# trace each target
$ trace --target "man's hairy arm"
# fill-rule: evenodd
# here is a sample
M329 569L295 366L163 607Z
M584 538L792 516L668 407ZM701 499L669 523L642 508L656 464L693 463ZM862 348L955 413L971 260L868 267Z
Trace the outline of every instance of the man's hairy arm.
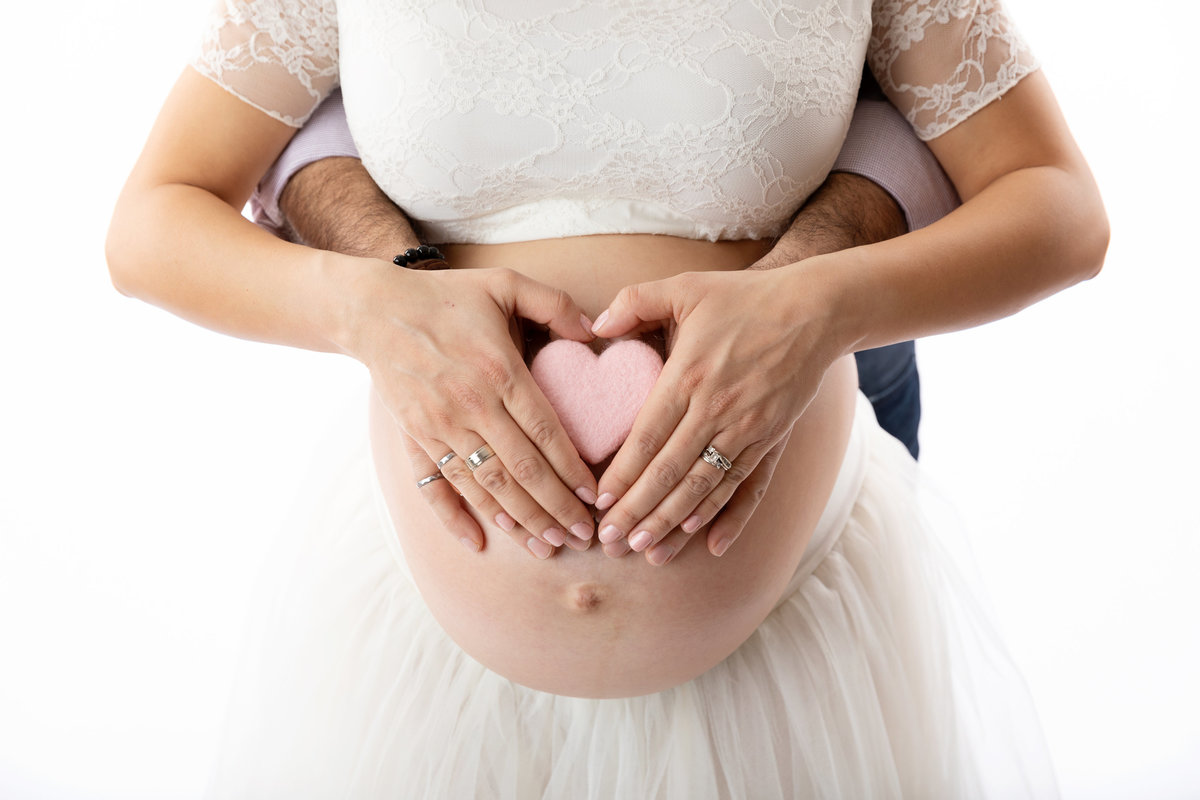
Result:
M357 158L333 157L311 163L292 176L279 198L279 205L295 238L311 246L353 255L387 258L420 242L409 218L380 190ZM832 173L796 215L787 231L777 241L771 251L753 265L752 269L772 269L820 254L880 241L908 232L904 214L892 196L869 179L852 173Z
M851 247L883 241L906 233L908 229L903 211L889 193L870 180L857 174L836 172L831 174L794 217L789 229L777 240L771 251L752 265L750 269L774 269L814 256L838 251Z
M374 182L358 158L333 156L308 164L291 177L279 198L279 206L295 239L313 247L358 256L391 259L394 255L420 243L416 231L407 217Z

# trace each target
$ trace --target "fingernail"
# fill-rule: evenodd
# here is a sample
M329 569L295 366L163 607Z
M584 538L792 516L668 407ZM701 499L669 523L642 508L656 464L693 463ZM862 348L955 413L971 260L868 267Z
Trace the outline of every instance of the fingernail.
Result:
M568 536L566 539L566 546L573 550L582 552L590 548L591 539L586 540L582 540L574 536Z
M593 329L593 323L586 315L581 313L580 320L584 330L591 332Z
M606 544L621 540L624 536L624 532L615 526L610 524L601 530L598 537L601 542Z
M604 546L604 551L607 556L612 557L620 557L631 551L626 540L617 541L619 542Z
M617 498L610 493L605 492L597 499L595 503L596 508L602 511L606 510L612 506L616 502Z
M511 516L504 512L499 512L494 519L496 524L502 529L507 532L511 531L516 527L516 522Z
M698 515L693 515L682 523L681 528L684 532L693 533L700 527L702 520Z
M465 548L474 553L479 552L479 546L474 540L469 537L463 537L459 540Z
M562 532L555 528L552 528L545 531L542 536L545 541L555 546L562 546L565 542L565 537Z
M549 557L553 551L552 547L546 543L536 538L531 537L527 542L527 546L538 559L545 559Z
M580 487L575 490L575 494L585 503L590 505L597 503L597 497L595 492L586 487Z
M674 549L671 545L661 544L650 550L647 556L649 561L653 565L658 566L666 563L674 553Z
M714 554L719 557L723 555L732 543L729 538L722 538L717 544L714 549Z
M582 540L590 540L594 533L593 526L583 522L581 522L571 526L571 532L577 537Z
M609 315L608 310L605 310L597 319L595 323L591 328L592 334L598 334L599 331L604 325L608 319Z
M640 552L652 543L653 539L653 535L647 531L639 531L632 536L629 541L630 547L635 551Z

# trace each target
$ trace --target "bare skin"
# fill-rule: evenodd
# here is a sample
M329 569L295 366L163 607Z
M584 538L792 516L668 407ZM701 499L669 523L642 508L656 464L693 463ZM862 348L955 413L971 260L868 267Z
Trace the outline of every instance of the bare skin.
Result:
M309 164L292 177L278 200L293 239L316 247L352 255L385 258L418 244L420 239L412 221L376 185L358 158L332 157ZM726 265L748 263L751 270L775 269L810 257L896 237L907 231L903 213L893 198L879 186L858 175L833 172L798 212L782 237L772 242L747 242L724 245ZM735 538L754 512L758 496L766 490L782 449L782 443L752 473L721 512L724 526ZM605 249L620 237L580 237L565 245L561 259L577 266L579 257L591 258L600 266L592 270L591 281L569 281L577 287L577 301L585 308L602 309L612 297L599 304L597 279L610 271L604 264ZM457 494L445 486L428 484L421 497L432 506L448 531L474 551L482 533ZM526 263L528 243L497 248L443 247L454 267ZM676 530L664 545L645 555L655 565L666 564L697 531ZM544 558L559 552L519 526L506 532L533 557ZM408 439L405 444L416 480L434 472L437 466ZM626 540L600 544L608 555L618 557L632 552ZM576 550L587 549L593 541L567 534L564 545ZM549 276L555 285L572 278L569 270L557 270ZM671 237L641 237L634 240L659 244L658 251ZM699 244L692 241L679 256L689 257ZM634 253L640 264L646 255Z
M468 557L450 537L430 534L439 524L412 479L403 436L377 397L372 403L371 443L380 482L406 562L432 612L455 641L483 664L523 684L558 694L581 696L629 696L652 692L689 680L727 656L754 631L774 606L804 553L836 478L853 418L857 376L852 357L844 357L827 372L820 392L795 426L770 479L779 490L766 492L735 548L718 560L701 546L682 548L666 568L658 568L642 558L607 558L596 548L579 552L563 547L556 558L543 564L512 546L491 546ZM570 291L587 313L604 308L623 286L652 277L666 277L684 271L735 270L755 262L769 246L761 242L700 242L661 236L595 236L504 245L455 245L444 248L448 261L461 269L485 268L494 263L518 264L530 278ZM494 522L477 513L473 516L489 541L505 534Z
M485 441L498 451L485 475L447 475L487 525L501 508L535 537L545 538L546 526L593 529L584 496L611 497L599 526L619 529L611 543L648 531L653 549L695 517L702 529L790 435L771 485L788 487L754 496L765 528L716 560L735 533L718 518L707 534L708 549L683 547L668 570L654 570L644 561L568 553L548 571L513 548L492 548L456 575L449 557L472 561L450 538L400 536L431 609L459 644L504 675L550 691L605 696L678 683L730 653L769 611L807 543L845 446L855 382L848 355L855 351L995 320L1098 272L1107 244L1107 226L1098 193L1040 72L931 143L964 203L962 208L921 232L768 270L750 271L719 242L648 257L656 243L636 237L606 252L604 262L537 243L505 255L529 270L553 269L572 254L573 265L611 278L598 295L616 295L590 331L582 306L563 288L495 264L500 252L477 251L488 267L427 274L398 270L387 261L328 253L277 241L238 214L256 181L283 148L291 131L194 73L185 73L173 91L119 200L108 239L109 269L118 288L230 335L349 354L369 367L388 417L432 460L449 451L468 453ZM597 484L545 404L508 335L513 317L529 318L579 342L670 324L676 332L671 359L628 439ZM380 456L380 479L399 488L390 503L428 526L439 520L399 477L406 462L395 443ZM712 441L739 465L716 481L691 479L697 453ZM490 565L491 589L438 595ZM624 592L618 611L597 613L614 585ZM573 563L602 571L567 574ZM589 659L574 655L576 645L593 648ZM663 273L645 272L651 261L661 262ZM621 273L625 263L639 267L636 276ZM599 624L579 623L582 609Z

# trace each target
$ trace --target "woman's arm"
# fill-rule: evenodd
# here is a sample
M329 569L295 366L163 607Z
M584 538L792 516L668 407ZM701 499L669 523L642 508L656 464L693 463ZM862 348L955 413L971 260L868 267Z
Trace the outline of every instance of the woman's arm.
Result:
M590 537L593 524L579 496L594 496L594 480L525 367L508 331L514 314L548 325L563 337L587 341L591 336L580 309L566 294L505 270L417 272L398 268L387 261L338 255L283 242L255 227L239 213L256 182L284 146L294 130L245 103L189 68L175 85L117 203L106 247L114 284L125 294L145 299L199 324L240 337L350 355L368 365L376 388L400 426L422 446L432 475L434 460L451 451L461 455L442 471L475 508L508 530L519 523L537 538L559 528ZM441 480L427 486L441 515L475 550L484 545L482 533ZM497 454L471 474L462 458L486 442Z
M650 550L677 524L692 532L713 519L758 462L788 431L814 395L828 366L839 357L857 350L969 327L1000 318L1099 272L1107 246L1108 225L1098 190L1041 72L1034 72L993 102L930 143L964 201L962 207L930 227L887 241L808 259L771 272L682 276L626 289L597 321L596 335L614 336L671 318L679 325L674 350L629 439L600 480L600 492L613 501L600 526L602 542L644 532L633 549ZM741 526L718 519L708 533L708 548L719 555L737 536ZM698 457L710 443L735 462L732 470L723 474Z

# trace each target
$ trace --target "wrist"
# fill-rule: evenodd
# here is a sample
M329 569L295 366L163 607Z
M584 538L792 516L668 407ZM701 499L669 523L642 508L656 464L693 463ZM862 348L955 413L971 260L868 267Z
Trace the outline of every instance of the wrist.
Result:
M849 252L833 254L819 254L777 270L781 296L790 298L794 308L798 308L798 316L815 327L816 349L831 364L839 358L854 353L865 336L863 296L859 289L863 282L853 280Z
M333 348L365 364L370 360L371 345L381 305L394 289L396 281L404 280L410 273L382 259L348 256L326 251L314 251L319 264L317 268L324 288L322 295L324 299L323 328Z

